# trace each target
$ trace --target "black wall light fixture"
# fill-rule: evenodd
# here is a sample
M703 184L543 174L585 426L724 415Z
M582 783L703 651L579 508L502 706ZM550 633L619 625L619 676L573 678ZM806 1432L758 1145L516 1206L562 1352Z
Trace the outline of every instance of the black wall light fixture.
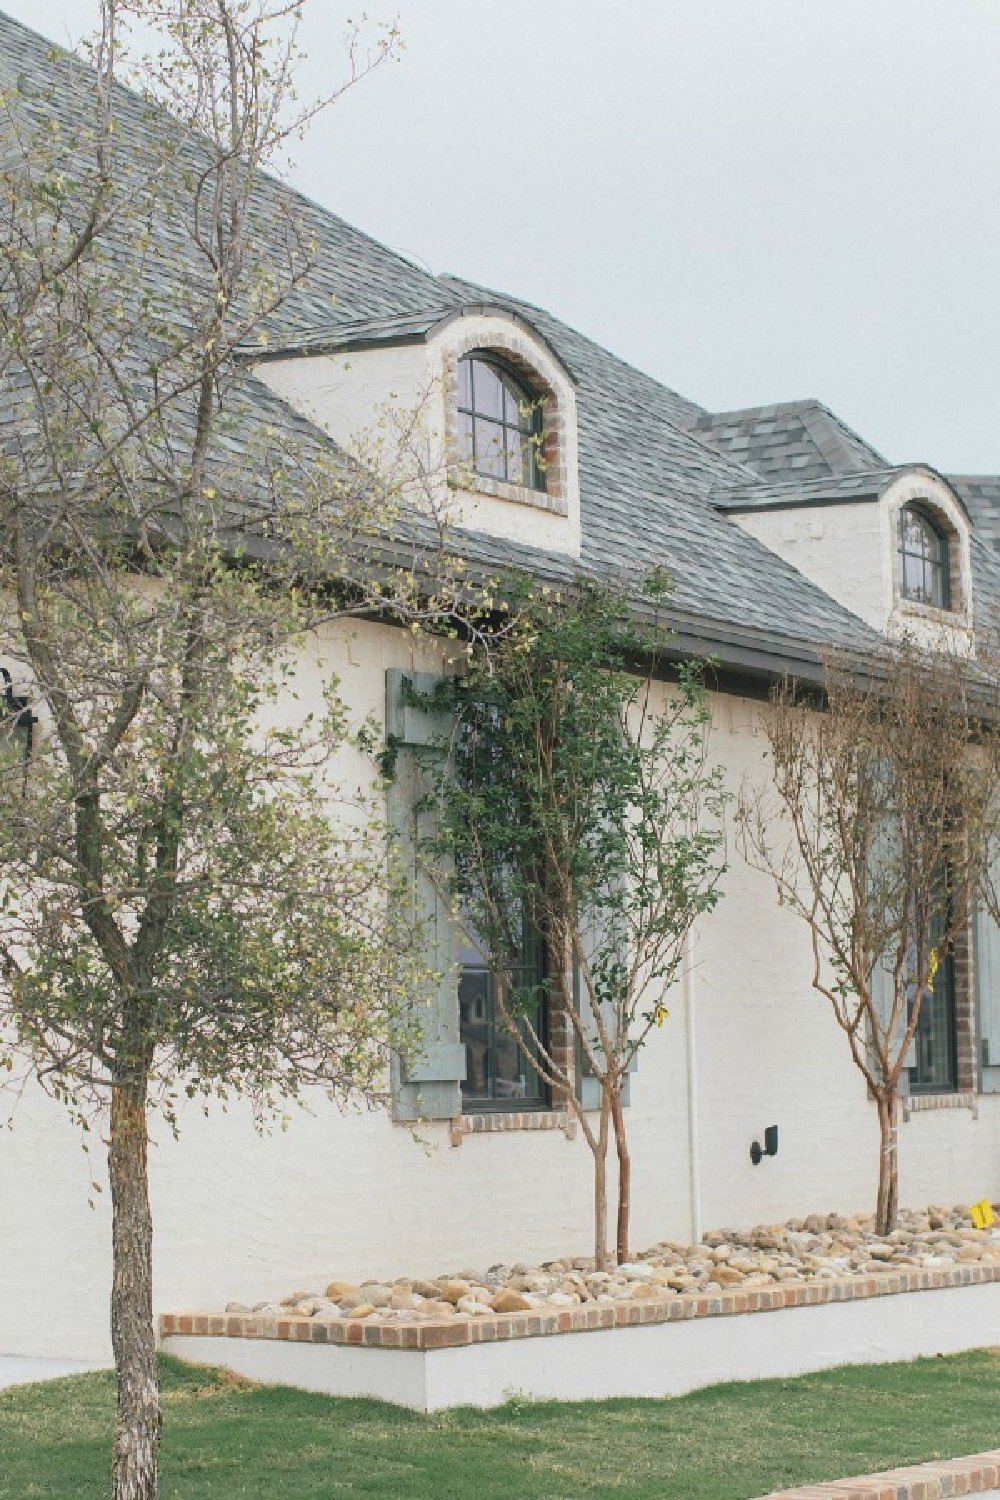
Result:
M776 1156L778 1149L778 1125L772 1125L765 1128L764 1135L764 1144L762 1149L760 1142L755 1140L751 1145L750 1152L751 1160L754 1165L759 1165L764 1156Z
M29 697L14 693L11 673L5 668L0 666L0 675L4 684L2 701L0 699L0 721L22 737L25 762L30 758L33 744L34 727L38 720L31 710Z

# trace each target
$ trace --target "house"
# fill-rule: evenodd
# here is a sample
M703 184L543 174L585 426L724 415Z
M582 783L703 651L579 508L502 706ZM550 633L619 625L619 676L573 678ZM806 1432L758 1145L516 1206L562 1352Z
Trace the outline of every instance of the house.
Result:
M475 563L513 563L553 583L650 564L669 570L677 651L717 659L711 746L733 789L763 776L760 705L770 683L787 673L815 681L827 647L863 647L887 632L944 630L963 640L1000 604L1000 476L943 476L919 461L894 466L816 400L714 414L668 389L535 306L463 279L429 274L272 180L260 185L260 212L293 211L316 243L316 265L240 363L232 394L245 426L232 440L231 464L257 430L344 445L388 408L422 404L433 432L464 457L471 477L456 497L452 545ZM319 1100L276 1133L258 1136L247 1108L181 1111L179 1140L160 1130L151 1161L157 1306L215 1306L343 1276L425 1274L462 1264L541 1258L589 1247L591 1162L565 1116L531 1094L501 1041L469 1067L469 1052L490 1017L488 984L471 993L463 1025L455 981L439 998L435 1038L418 1080L425 1118L412 1130L412 1083L400 1079L395 1114L341 1114ZM868 1209L875 1197L875 1110L824 1005L812 992L809 938L763 878L733 856L721 905L701 925L667 1025L655 1031L632 1081L633 1242L696 1237L703 1227L769 1222L812 1211ZM99 1358L108 1352L109 1218L99 1146L87 1151L61 1106L29 1090L0 1141L0 1351ZM1000 938L981 923L927 1017L933 1027L907 1075L907 1105L900 1140L903 1198L914 1203L997 1197L1000 1180ZM306 671L336 667L353 713L387 719L402 675L428 669L427 649L392 624L369 621L324 638ZM36 36L0 14L0 94L26 79L41 117L54 112L71 139L90 83ZM140 133L157 127L148 107L124 101L119 129ZM780 1126L779 1154L755 1166L749 1147L772 1122ZM162 276L176 251L167 210L153 227L163 237Z

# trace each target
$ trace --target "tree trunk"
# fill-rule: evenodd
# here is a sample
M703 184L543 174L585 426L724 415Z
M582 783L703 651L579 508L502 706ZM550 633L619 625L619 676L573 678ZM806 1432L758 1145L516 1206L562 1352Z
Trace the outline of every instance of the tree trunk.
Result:
M594 1249L595 1270L605 1270L607 1263L607 1152L609 1133L609 1108L606 1090L602 1090L600 1125L596 1144L593 1149L594 1157Z
M619 1266L629 1259L630 1179L630 1160L621 1095L620 1080L616 1079L611 1091L611 1107L618 1161L618 1197L616 1253Z
M877 1096L880 1142L880 1163L875 1228L876 1234L883 1236L893 1232L897 1226L898 1192L897 1123L897 1096L894 1088L890 1088Z
M113 1079L109 1165L113 1213L113 1283L111 1301L111 1328L117 1378L117 1412L112 1465L112 1500L156 1500L158 1489L157 1456L161 1422L159 1390L152 1311L152 1224L148 1194L147 1152L146 1073L142 1070Z

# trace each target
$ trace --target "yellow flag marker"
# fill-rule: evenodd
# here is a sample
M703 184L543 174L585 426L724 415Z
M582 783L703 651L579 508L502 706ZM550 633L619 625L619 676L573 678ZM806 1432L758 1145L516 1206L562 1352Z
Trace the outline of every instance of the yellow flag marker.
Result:
M975 1227L979 1229L984 1229L992 1225L996 1219L989 1200L984 1199L971 1206L970 1211Z

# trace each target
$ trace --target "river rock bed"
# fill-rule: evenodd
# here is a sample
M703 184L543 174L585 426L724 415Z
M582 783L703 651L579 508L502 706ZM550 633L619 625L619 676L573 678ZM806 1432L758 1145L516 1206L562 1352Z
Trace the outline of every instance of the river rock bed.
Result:
M968 1208L962 1205L951 1208L932 1206L925 1211L900 1210L898 1229L884 1239L875 1235L872 1216L815 1215L747 1230L721 1229L707 1232L697 1246L664 1240L633 1256L627 1263L597 1271L592 1258L576 1256L536 1263L494 1264L485 1269L464 1267L434 1278L399 1277L391 1281L332 1281L320 1288L295 1291L279 1300L253 1305L229 1302L225 1312L286 1318L373 1319L402 1322L481 1317L546 1308L570 1308L588 1304L607 1305L637 1299L661 1299L764 1287L777 1283L821 1281L901 1269L932 1268L1000 1261L1000 1206L995 1206L999 1222L984 1230L975 1228Z

